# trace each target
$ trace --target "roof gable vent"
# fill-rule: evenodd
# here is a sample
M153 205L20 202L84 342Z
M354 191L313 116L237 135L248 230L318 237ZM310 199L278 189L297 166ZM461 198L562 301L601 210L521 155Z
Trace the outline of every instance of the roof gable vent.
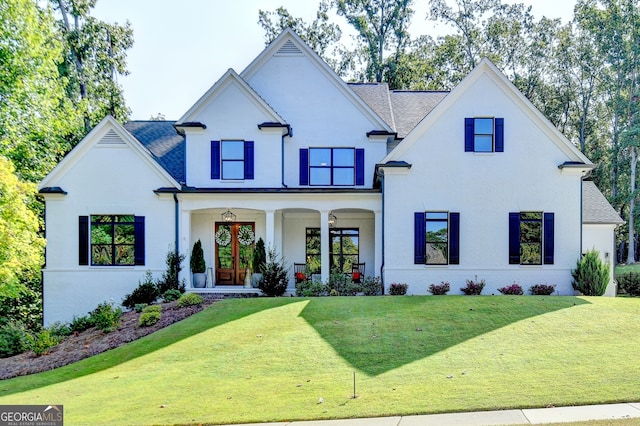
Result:
M101 145L121 145L125 144L125 143L112 128L99 140L101 141L97 142Z
M287 40L278 50L275 55L298 55L302 54L302 51L294 44L292 40Z

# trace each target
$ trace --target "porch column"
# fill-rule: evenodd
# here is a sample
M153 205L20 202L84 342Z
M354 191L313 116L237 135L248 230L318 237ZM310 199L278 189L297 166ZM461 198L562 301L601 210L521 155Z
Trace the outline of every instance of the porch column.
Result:
M320 211L321 251L321 279L323 283L328 281L330 274L330 240L328 219L329 215L329 211Z
M382 277L381 269L383 260L382 256L383 248L383 243L382 239L383 233L383 228L382 211L377 209L374 213L374 271L367 271L369 275L374 276L372 277L380 276Z
M187 211L180 209L179 212L179 247L175 247L179 254L185 255L185 259L183 262L182 269L179 273L179 281L185 280L188 288L193 288L192 277L189 265L190 265L191 243L191 211Z
M265 210L265 245L267 248L271 247L275 247L275 218L273 210Z

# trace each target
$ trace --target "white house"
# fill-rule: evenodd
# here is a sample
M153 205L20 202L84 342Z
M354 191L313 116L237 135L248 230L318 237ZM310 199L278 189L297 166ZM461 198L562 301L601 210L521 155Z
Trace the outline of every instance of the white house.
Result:
M613 230L621 221L595 186L582 180L594 166L487 60L482 61L451 93L392 91L384 84L346 84L293 31L285 30L240 74L230 69L177 121L130 121L123 126L107 116L58 165L38 186L46 202L47 255L43 271L45 323L70 320L91 310L102 301L112 299L117 303L137 286L148 269L158 277L165 268L166 253L175 248L188 256L195 241L201 240L210 277L206 288L193 289L187 261L183 275L191 292L258 292L244 287L245 273L257 237L283 255L289 264L304 263L308 272L325 281L334 267L350 273L353 265L360 265L366 276L381 276L387 289L392 282L408 282L410 294L426 294L428 284L450 281L453 295L471 278L485 279L485 294L516 281L525 288L538 283L556 284L557 294L573 294L570 273L583 249L594 247L613 265ZM295 287L292 267L290 288Z

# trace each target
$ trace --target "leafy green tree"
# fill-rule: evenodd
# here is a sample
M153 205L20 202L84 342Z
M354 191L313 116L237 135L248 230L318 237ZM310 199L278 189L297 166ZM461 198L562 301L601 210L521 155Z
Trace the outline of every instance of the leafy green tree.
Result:
M351 26L356 29L361 46L360 51L366 64L364 76L366 80L379 82L393 80L392 74L397 71L397 63L406 51L410 38L407 30L413 14L411 7L413 0L335 0L335 5L338 15L343 16Z
M29 207L31 201L35 193L35 184L23 182L15 175L12 163L4 157L0 157L0 220L0 295L18 295L22 286L20 280L22 276L38 270L43 263L43 252L45 241L39 234L39 222L37 217Z
M126 52L133 44L133 32L128 21L123 25L106 23L91 16L91 10L98 0L50 0L58 12L60 18L59 26L64 44L65 60L60 72L67 80L66 90L76 109L82 113L86 133L108 113L120 121L125 121L130 112L125 102L122 88L119 84L117 78L128 73L126 66Z
M0 10L0 154L11 160L18 175L22 178L35 182L45 176L70 148L68 135L73 133L78 123L77 116L66 99L63 82L58 73L58 66L62 59L62 48L57 36L55 24L50 9L39 7L37 0L3 0Z

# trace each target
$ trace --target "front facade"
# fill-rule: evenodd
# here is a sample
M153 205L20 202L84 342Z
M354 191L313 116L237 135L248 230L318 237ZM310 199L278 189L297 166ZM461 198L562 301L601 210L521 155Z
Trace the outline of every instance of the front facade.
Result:
M408 282L410 294L426 294L428 284L449 281L454 295L467 279L486 279L486 294L515 281L526 287L540 283L556 284L557 294L572 294L570 272L583 249L582 180L594 166L543 117L489 61L483 61L452 93L389 91L385 84L346 84L292 31L284 31L240 75L229 69L178 122L133 121L122 126L107 116L39 185L46 202L47 257L43 272L45 323L70 320L74 315L82 315L109 298L118 303L139 284L148 269L157 277L164 271L166 254L175 248L187 256L183 273L189 291L248 291L246 274L257 238L283 255L291 267L290 288L294 289L294 264L303 264L307 275L326 281L332 269L348 273L358 264L365 276L381 276L387 289L392 282ZM195 242L201 240L207 265L208 287L192 289L188 257ZM592 242L602 253L609 253L617 219L606 218Z

